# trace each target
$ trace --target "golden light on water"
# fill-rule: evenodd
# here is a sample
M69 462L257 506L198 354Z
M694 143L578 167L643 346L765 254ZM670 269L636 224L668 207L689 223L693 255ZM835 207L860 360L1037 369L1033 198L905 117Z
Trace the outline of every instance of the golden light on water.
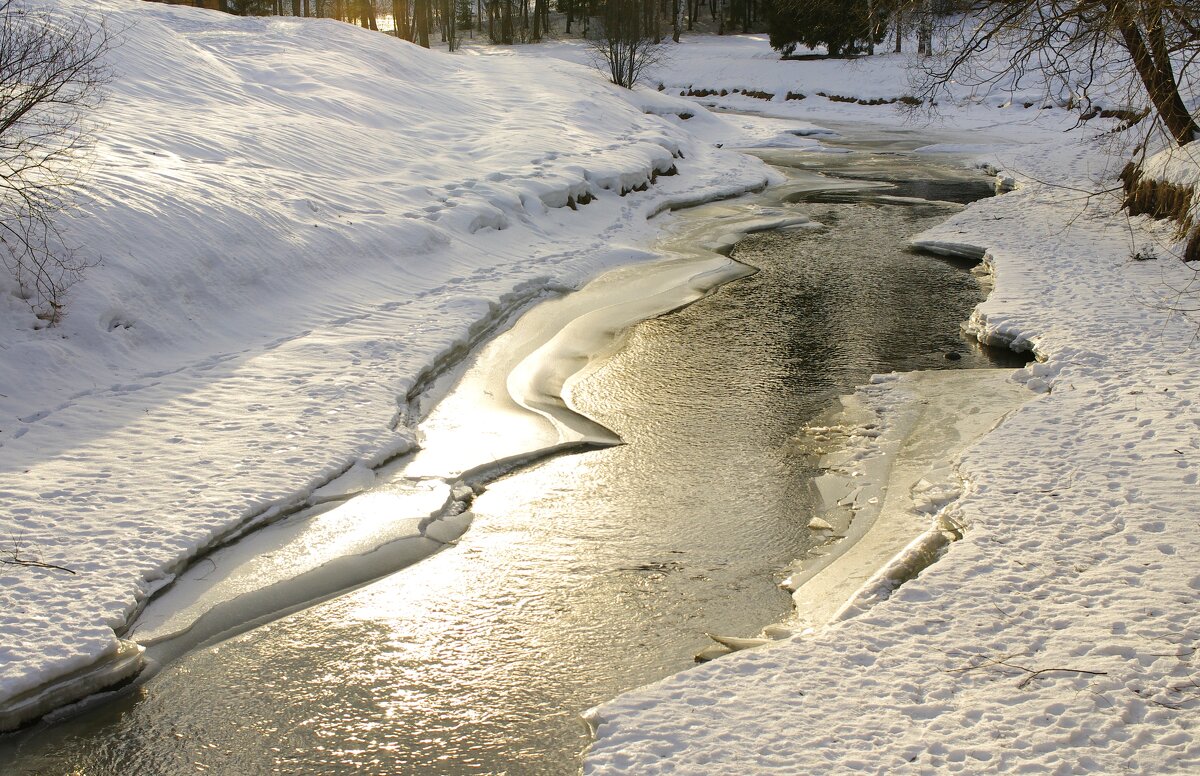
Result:
M413 537L439 551L417 564L211 648L195 650L143 688L143 698L93 723L86 735L44 739L28 751L31 763L87 763L95 773L192 773L198 760L217 772L560 772L573 770L589 736L579 712L626 689L686 668L712 632L747 635L791 612L790 597L776 587L777 574L810 546L805 464L788 444L798 427L871 371L945 363L943 349L957 342L956 322L979 298L969 276L903 252L901 229L854 213L848 234L821 257L802 234L770 234L744 246L761 272L684 311L637 326L618 355L575 386L574 403L629 444L577 455L561 456L492 483L473 503L474 523L458 541L447 545ZM468 378L423 426L425 451L395 467L396 480L294 526L292 541L274 550L274 566L322 568L325 547L354 550L362 542L414 530L445 502L456 474L558 433L536 415L515 411L504 381ZM870 330L880 319L875 310L854 308L857 284L881 288L892 282L906 292L897 304L912 312L903 333ZM514 329L483 355L498 374L507 375L554 326L542 318L537 336ZM407 560L382 548L345 561L355 569L386 559L384 574ZM935 273L956 293L930 303L929 278ZM718 216L710 240L722 237L729 220ZM238 566L221 558L212 579ZM244 577L275 573L250 565ZM915 229L909 212L895 216Z

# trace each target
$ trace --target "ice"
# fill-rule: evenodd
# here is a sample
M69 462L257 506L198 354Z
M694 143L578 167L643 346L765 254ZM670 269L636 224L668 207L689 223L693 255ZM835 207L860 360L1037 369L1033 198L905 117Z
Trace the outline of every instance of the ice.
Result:
M308 498L308 504L314 505L333 500L340 500L368 489L375 483L375 471L360 461L356 461L347 471L329 483L315 490Z
M1172 225L1123 217L1115 197L1105 195L1125 161L1093 133L1047 133L1069 117L1065 111L1038 111L1038 122L1019 122L1020 98L1006 106L974 100L944 109L940 130L971 129L960 142L1016 190L972 205L915 241L925 246L978 246L994 289L965 327L988 343L1034 351L1040 361L1016 372L1010 386L960 386L962 399L992 410L1011 389L1030 398L974 443L930 469L912 470L913 544L897 547L892 566L863 563L863 584L832 625L797 634L784 643L733 654L616 699L588 713L597 739L586 760L585 773L842 772L1116 772L1194 773L1200 764L1191 721L1198 703L1191 644L1200 628L1188 560L1200 550L1194 529L1200 365L1193 345L1197 322L1164 299L1165 290L1187 288L1192 272L1174 258L1132 263L1130 244L1157 244L1165 257L1179 257L1182 247ZM691 58L685 46L658 77L666 83L770 89L788 79L793 89L872 98L901 88L903 57L871 56L856 70L830 62L731 65L736 53L763 44L741 35ZM861 444L889 446L906 412L909 377L883 377L859 394L880 408L881 436ZM887 108L826 104L810 99L760 106L773 114L863 122L890 122ZM850 483L872 479L871 458L840 457ZM865 492L829 482L825 498L848 500L867 515ZM949 527L964 537L939 549ZM947 470L959 487L942 488ZM734 97L705 99L734 107ZM882 504L902 494L889 487Z
M260 531L211 554L179 576L171 589L160 595L141 616L130 635L140 643L152 644L184 632L215 606L263 589L318 572L332 561L364 555L384 545L422 537L421 524L444 511L451 500L451 488L444 482L433 480L412 481L400 479L316 514L301 514L288 521ZM274 612L270 610L252 610L245 606L243 621L252 621ZM332 582L322 595L338 592L337 583ZM429 546L416 541L413 546Z
M145 599L200 553L283 514L367 485L367 470L416 447L408 395L430 372L452 367L505 311L506 299L520 307L545 291L573 288L615 264L652 258L641 249L659 227L646 219L687 198L727 196L764 185L771 175L761 162L713 147L680 122L645 113L643 99L611 86L588 67L548 59L448 56L330 20L243 17L133 0L29 0L53 13L104 13L122 41L107 55L117 74L95 119L103 126L79 209L59 222L84 260L102 259L69 294L66 319L57 329L39 329L5 276L0 282L0 320L6 332L0 354L0 535L77 574L4 566L1 593L0 703L110 655ZM655 104L693 111L692 103L663 95ZM476 217L507 228L470 232Z

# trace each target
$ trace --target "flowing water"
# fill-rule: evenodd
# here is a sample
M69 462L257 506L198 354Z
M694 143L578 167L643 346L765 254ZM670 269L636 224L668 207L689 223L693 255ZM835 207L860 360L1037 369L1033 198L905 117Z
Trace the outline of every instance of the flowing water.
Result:
M1020 363L982 350L959 333L959 325L984 293L965 267L905 250L906 238L955 212L956 204L987 194L987 181L954 163L889 151L777 155L770 160L790 167L793 182L738 206L801 214L824 226L755 234L738 244L733 257L760 270L683 309L636 325L617 353L573 387L575 408L620 435L625 445L552 458L495 482L473 502L474 522L458 543L379 581L186 655L151 680L96 710L0 742L0 763L11 761L5 773L165 774L352 773L573 773L589 737L580 712L621 692L687 668L710 632L749 636L789 615L791 598L777 587L781 571L812 546L808 463L791 442L800 427L874 372ZM893 182L895 188L847 191L847 179Z

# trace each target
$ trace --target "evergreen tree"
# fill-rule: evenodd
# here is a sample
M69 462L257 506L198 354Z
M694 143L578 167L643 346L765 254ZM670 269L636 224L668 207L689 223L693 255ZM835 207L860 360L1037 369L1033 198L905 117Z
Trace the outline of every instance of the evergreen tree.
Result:
M770 0L767 4L767 20L771 46L789 56L799 44L811 48L824 45L829 55L835 57L856 54L883 40L886 29L886 18L878 3L873 3L869 0Z

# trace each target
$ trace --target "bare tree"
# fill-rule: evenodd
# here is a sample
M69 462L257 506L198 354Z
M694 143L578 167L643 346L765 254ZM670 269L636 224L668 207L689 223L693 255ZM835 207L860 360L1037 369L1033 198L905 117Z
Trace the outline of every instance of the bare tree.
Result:
M101 60L112 39L105 25L83 17L31 9L21 0L0 0L0 245L0 257L15 280L19 290L40 318L54 324L62 317L66 290L90 264L76 257L56 223L55 218L70 207L93 140L86 114L98 104L101 90L111 73Z
M654 33L643 21L647 16L646 7L655 0L607 0L596 36L589 41L599 69L607 73L612 83L631 89L645 73L646 69L662 61L662 46L656 41Z
M1111 89L1114 82L1130 83L1141 101L1148 100L1171 140L1179 147L1193 141L1200 129L1180 95L1180 83L1195 78L1200 47L1200 4L1194 0L971 0L965 23L949 31L946 54L924 60L920 95L931 99L950 84L1003 85L1015 90L1031 75L1043 80L1052 100L1085 110L1093 105L1097 88Z

